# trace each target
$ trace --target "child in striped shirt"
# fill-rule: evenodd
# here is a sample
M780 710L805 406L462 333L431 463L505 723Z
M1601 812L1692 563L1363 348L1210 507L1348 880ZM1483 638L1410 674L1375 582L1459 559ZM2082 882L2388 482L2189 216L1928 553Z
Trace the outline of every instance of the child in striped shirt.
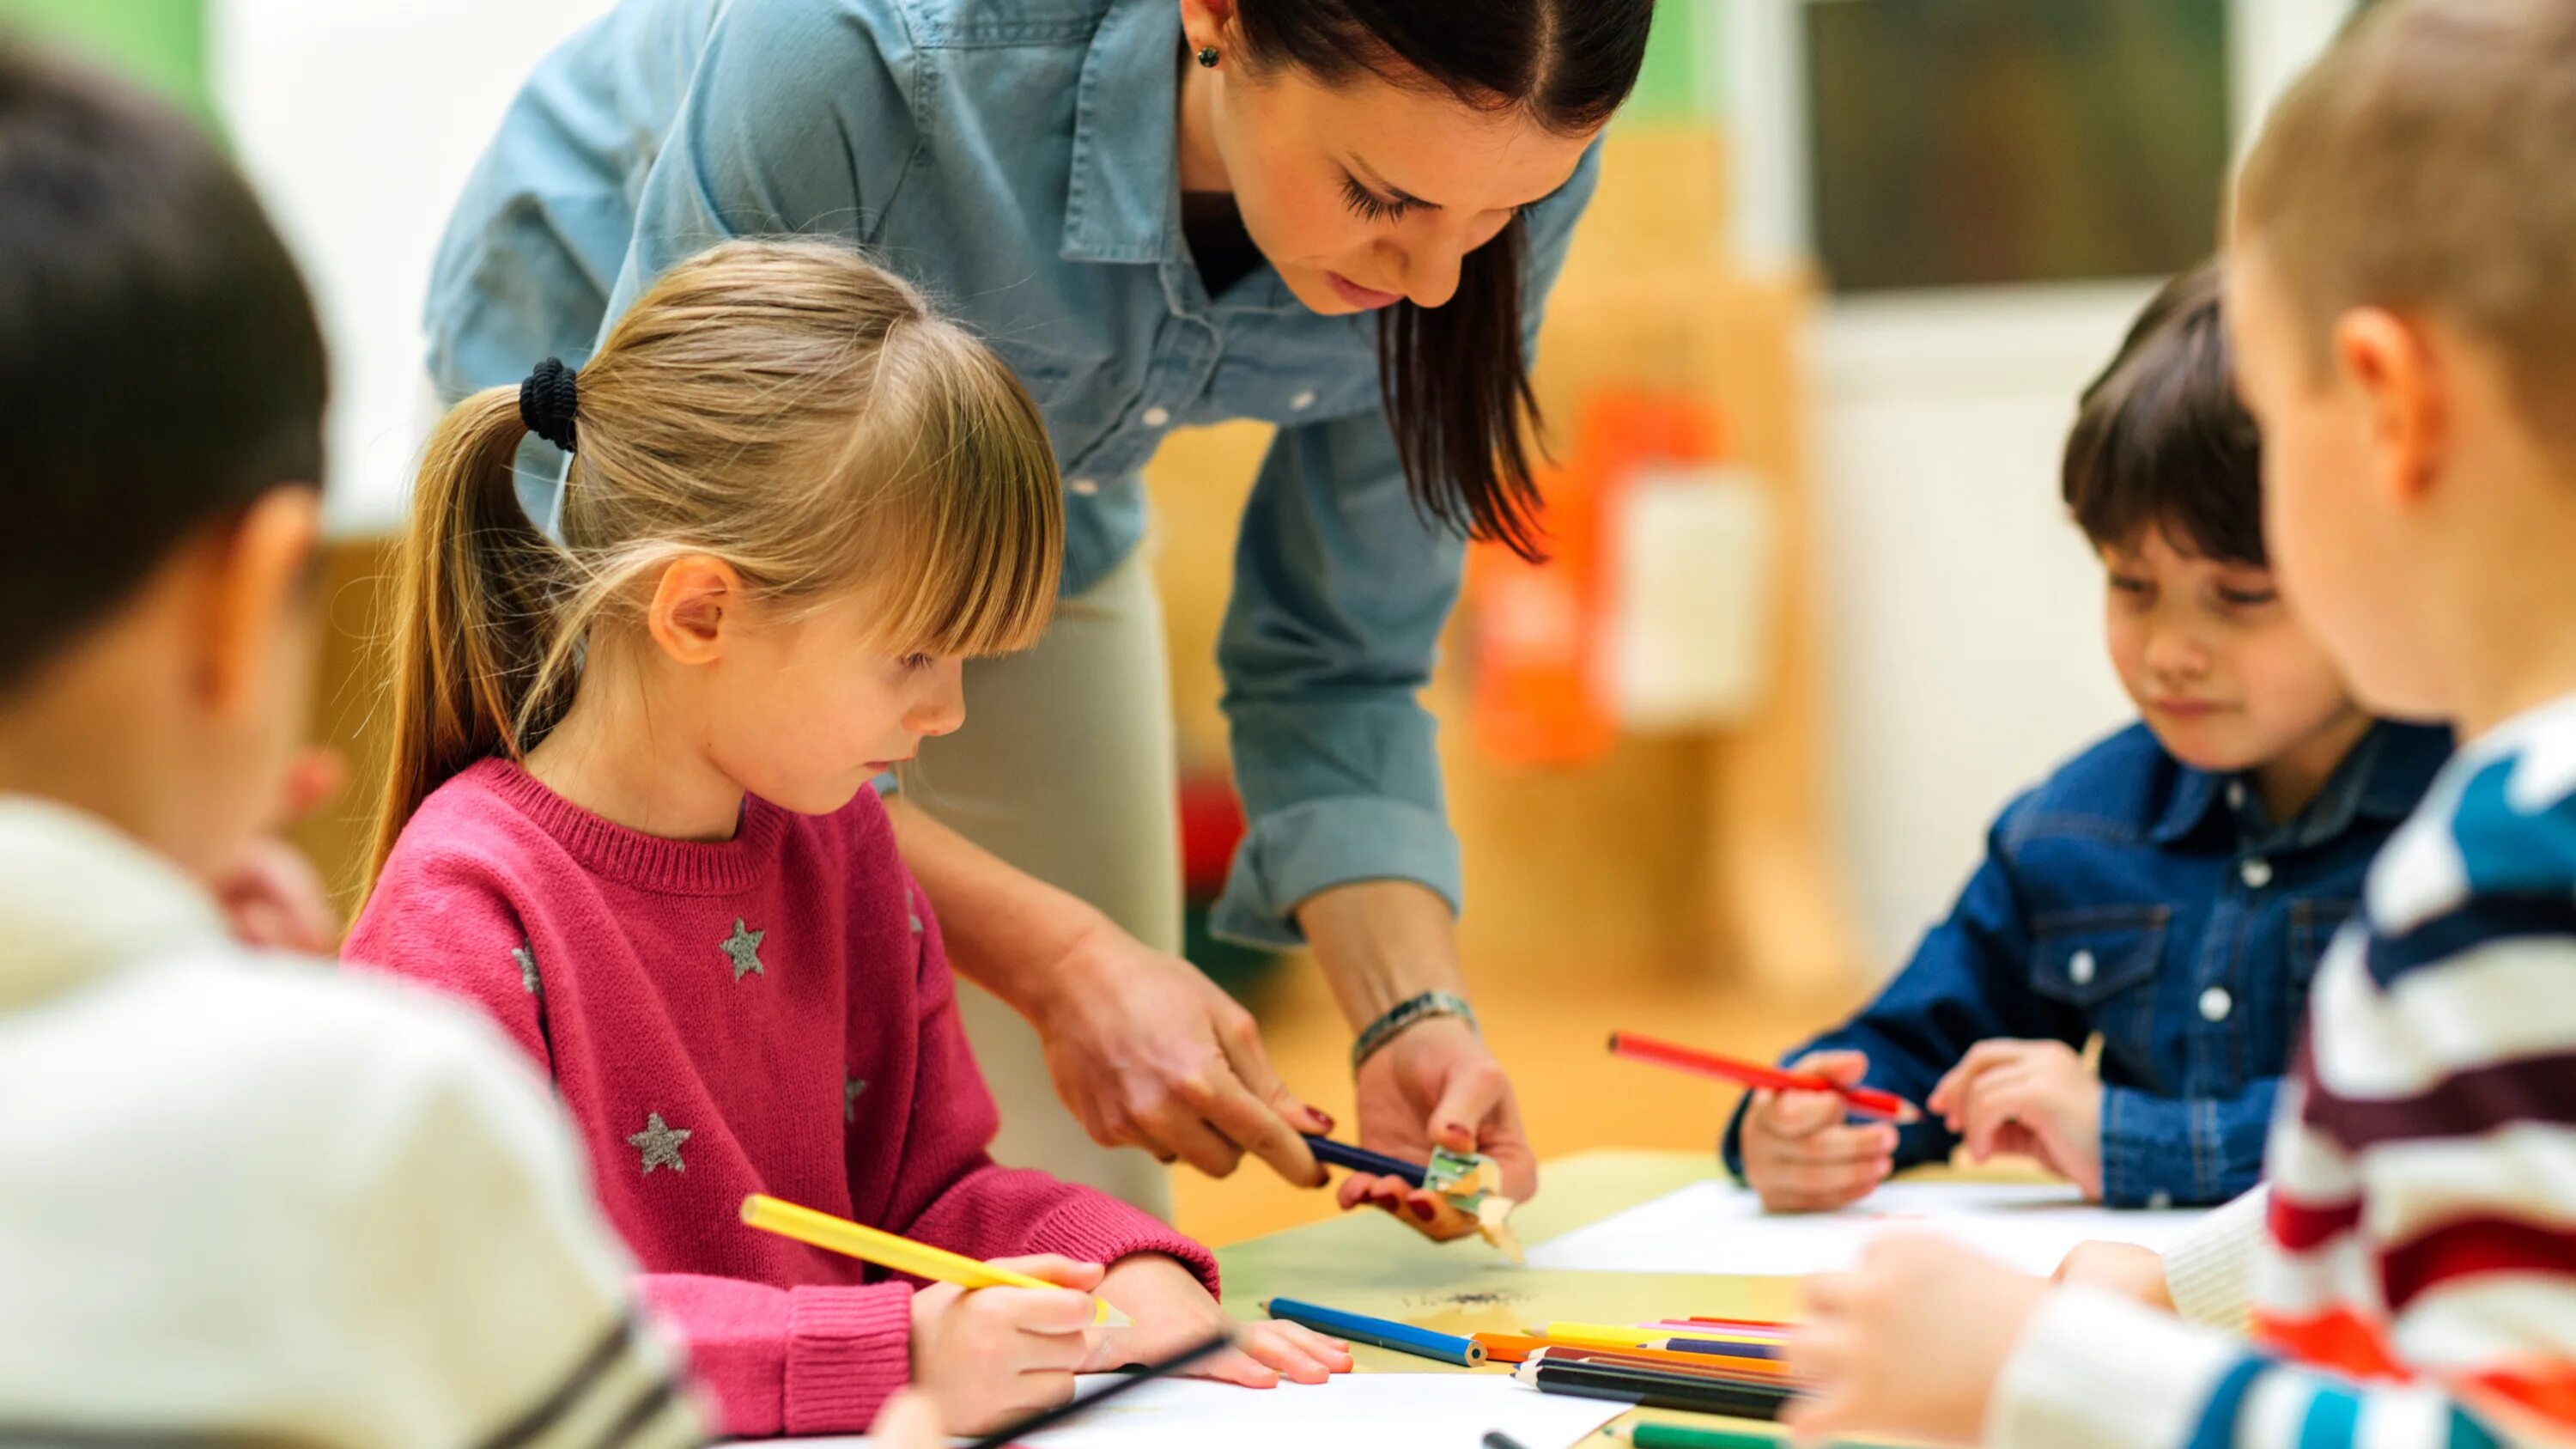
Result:
M2367 700L2394 713L2453 719L2466 744L2372 869L2359 925L2330 947L2312 990L2309 1037L2283 1090L2269 1157L2268 1233L2254 1261L2253 1346L2092 1288L2049 1286L1921 1238L1883 1241L1856 1276L1813 1283L1802 1365L1819 1387L1798 1421L1808 1435L1866 1429L2013 1445L2468 1446L2576 1440L2576 585L2576 427L2563 400L2576 357L2576 13L2569 0L2394 0L2372 12L2279 106L2238 183L2229 311L2244 395L2265 436L2269 538L2285 590Z

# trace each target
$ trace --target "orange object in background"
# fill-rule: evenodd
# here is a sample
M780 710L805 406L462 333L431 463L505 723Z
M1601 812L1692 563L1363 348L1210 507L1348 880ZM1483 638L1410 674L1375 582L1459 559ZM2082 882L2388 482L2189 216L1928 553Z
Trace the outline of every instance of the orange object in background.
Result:
M1471 723L1476 744L1499 762L1521 766L1570 767L1596 760L1608 751L1619 729L1610 628L1618 563L1612 543L1627 481L1641 463L1710 462L1723 455L1723 432L1716 409L1700 396L1613 389L1592 395L1581 410L1574 447L1563 463L1540 474L1543 503L1538 520L1550 559L1533 565L1499 544L1474 544L1467 560L1465 590L1470 609Z

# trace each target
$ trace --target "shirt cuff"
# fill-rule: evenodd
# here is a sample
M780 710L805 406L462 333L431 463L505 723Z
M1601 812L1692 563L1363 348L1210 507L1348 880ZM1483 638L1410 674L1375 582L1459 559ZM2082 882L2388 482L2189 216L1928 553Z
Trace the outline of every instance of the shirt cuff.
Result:
M1175 1259L1194 1274L1213 1298L1221 1298L1219 1268L1209 1249L1142 1211L1099 1192L1083 1190L1047 1214L1026 1234L1025 1253L1054 1253L1077 1261L1110 1265L1128 1257L1154 1252Z
M2252 1309L2253 1264L2267 1233L2269 1187L2258 1187L2210 1213L2163 1254L2166 1286L2180 1316L2193 1323L2241 1335L2248 1330Z
M909 1382L910 1286L898 1282L864 1286L808 1285L790 1288L782 1413L784 1433L792 1436L864 1431L888 1397Z
M1459 842L1445 817L1407 802L1379 796L1342 796L1309 801L1256 817L1238 851L1225 891L1210 915L1212 933L1243 945L1284 950L1304 944L1293 913L1305 901L1331 887L1366 881L1395 880L1417 882L1442 898L1454 914L1461 909L1463 889Z
M1989 1408L1984 1443L1991 1448L2093 1446L2111 1449L2167 1449L2190 1442L2212 1389L2245 1351L2242 1345L2106 1292L2066 1286L2049 1292L2023 1329L1997 1381Z

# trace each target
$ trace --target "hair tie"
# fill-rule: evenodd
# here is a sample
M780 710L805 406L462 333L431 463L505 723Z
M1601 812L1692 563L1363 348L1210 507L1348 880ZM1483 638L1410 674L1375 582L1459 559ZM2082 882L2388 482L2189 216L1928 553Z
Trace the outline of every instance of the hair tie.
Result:
M520 388L519 411L524 427L568 455L576 450L578 389L576 372L566 367L558 358L550 357L538 364Z

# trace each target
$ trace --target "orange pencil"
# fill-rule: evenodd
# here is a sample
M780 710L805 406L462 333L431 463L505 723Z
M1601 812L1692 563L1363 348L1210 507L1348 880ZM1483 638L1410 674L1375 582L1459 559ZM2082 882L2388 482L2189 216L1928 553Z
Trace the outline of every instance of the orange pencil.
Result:
M1719 1367L1742 1373L1777 1375L1786 1373L1786 1365L1776 1360L1642 1348L1616 1349L1569 1343L1540 1336L1479 1333L1470 1336L1485 1351L1488 1362L1516 1364L1546 1349L1553 1356L1565 1353L1609 1354L1665 1367L1688 1369Z

